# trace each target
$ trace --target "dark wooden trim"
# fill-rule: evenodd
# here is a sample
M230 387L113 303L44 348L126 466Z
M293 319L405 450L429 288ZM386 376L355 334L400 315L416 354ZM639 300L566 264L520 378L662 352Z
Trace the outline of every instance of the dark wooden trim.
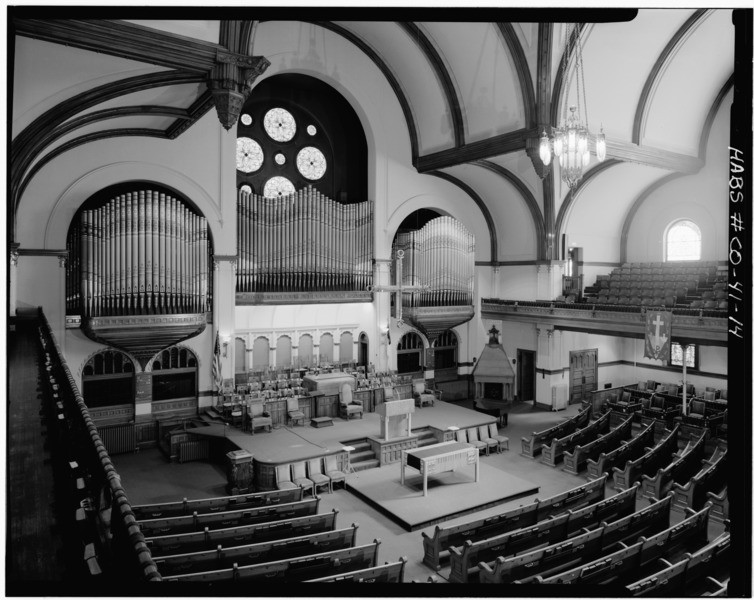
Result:
M562 229L565 218L577 196L577 192L581 190L589 181L610 168L621 163L618 159L610 158L590 169L585 173L583 177L578 183L576 188L569 190L558 212L554 229L554 240L559 240L562 233Z
M621 263L628 262L627 253L627 248L628 238L633 220L639 209L650 195L658 189L668 183L678 178L688 176L683 173L670 173L646 187L635 199L631 205L624 220L621 233L620 244L620 259Z
M368 57L375 64L385 77L395 94L404 114L410 140L411 148L412 162L416 167L418 154L418 138L415 120L406 96L396 77L385 62L368 44L355 34L341 26L330 21L311 21L306 22L325 28L343 37L352 43Z
M636 109L631 141L639 146L642 141L642 134L647 116L648 102L653 89L658 81L659 76L669 60L679 46L693 31L701 22L702 18L709 13L708 9L698 9L680 26L658 57L644 84Z
M477 205L481 211L487 224L490 237L490 260L493 265L497 264L498 253L497 244L497 234L494 220L482 198L467 184L459 179L449 174L439 171L431 171L426 174L443 179L455 185L465 192Z
M67 258L68 256L68 249L48 249L26 248L17 247L19 256L43 256Z
M625 261L620 262L602 261L580 261L577 263L581 266L601 266L616 267L620 267Z
M470 163L478 166L493 172L510 182L522 196L531 215L535 228L537 238L536 241L536 253L537 259L542 260L546 259L545 250L546 239L545 222L543 219L542 213L532 192L517 176L502 166L487 160L480 160Z
M422 31L416 23L410 22L398 22L397 24L410 36L421 50L434 71L443 89L449 109L453 131L454 141L454 146L459 147L465 145L465 128L461 111L460 101L452 80L443 59L427 36Z
M555 175L551 169L547 175L542 181L544 215L543 215L545 232L543 241L544 245L544 253L543 258L550 260L557 260L559 256L559 245L558 241L560 236L556 236L553 229L555 224Z
M509 261L499 261L495 262L485 261L475 261L475 266L507 267L508 266L536 266L550 263L549 261L543 260L513 260Z
M165 134L168 139L175 139L187 130L214 106L214 101L211 93L208 89L203 94L198 97L192 105L185 109L189 117L185 119L177 119L165 130Z
M559 106L564 85L563 74L565 66L565 58L566 54L565 49L560 58L552 91L550 110L550 122L553 126L557 126L559 122ZM569 56L573 55L578 36L585 27L584 23L576 22L571 36L567 42L567 47Z
M618 366L629 366L639 368L650 368L655 370L673 373L682 373L682 367L668 366L661 366L656 364L635 362L623 359L610 361L604 363L600 362L597 363L598 368L604 368ZM703 371L687 367L687 373L697 376L703 377L718 378L727 380L729 375ZM549 376L561 374L570 371L570 367L565 367L558 369L549 369L537 368L535 373Z
M41 19L13 19L17 35L83 49L136 61L199 73L208 73L215 64L218 50L223 50L222 46L160 31L124 21L94 19L90 20L76 19L45 20Z
M454 166L476 160L487 158L526 149L526 139L537 135L536 127L517 130L467 144L461 147L444 150L419 157L414 163L417 169L421 173L438 169Z
M523 99L526 128L536 127L537 123L537 106L533 84L526 56L520 41L511 23L505 22L498 22L497 25L506 44L511 55L518 79Z
M730 92L733 87L734 81L734 75L733 72L724 84L713 101L707 114L700 138L698 154L699 158L706 164L706 153L709 136L712 125L726 95Z
M538 29L537 78L537 106L536 125L540 127L552 125L551 116L551 74L552 46L552 37L553 23L540 23Z

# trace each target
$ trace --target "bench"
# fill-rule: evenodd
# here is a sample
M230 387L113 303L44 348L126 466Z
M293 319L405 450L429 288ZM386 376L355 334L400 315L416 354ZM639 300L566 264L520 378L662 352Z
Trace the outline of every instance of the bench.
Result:
M404 583L404 577L405 565L407 561L407 557L401 557L398 562L387 563L374 567L307 580L305 583ZM430 575L430 582L434 581Z
M303 535L335 530L338 512L335 508L332 512L277 521L222 529L210 530L206 528L200 532L151 537L144 539L154 557L172 554L215 549L219 544L228 547L270 540L281 539Z
M379 539L370 544L305 556L244 566L235 566L231 568L205 572L164 577L162 581L173 582L214 582L235 581L251 582L256 581L267 583L273 581L289 583L300 582L320 577L374 567L378 559Z
M666 529L670 524L670 500L654 502L649 507L611 523L603 523L600 527L571 538L566 541L512 557L497 557L492 566L484 561L479 563L480 582L485 583L509 583L515 581L522 583L532 583L536 576L546 578L592 560L614 550L616 546L630 544L646 533L652 533Z
M727 489L727 484L718 495L712 492L707 492L708 501L712 504L710 514L710 519L715 522L722 523L728 520L729 510L729 505Z
M448 557L450 546L460 546L467 540L475 541L531 525L551 515L555 515L572 508L576 508L604 498L606 477L599 479L543 500L535 499L532 503L492 516L443 528L437 525L432 535L422 532L424 553L423 562L432 569L440 570L442 561Z
M498 556L508 556L543 545L549 545L564 540L571 535L580 532L583 528L626 516L634 512L638 485L630 489L575 511L570 510L565 513L540 521L531 526L474 542L467 540L462 547L450 547L450 562L451 566L449 582L471 582L471 577L478 572L478 563L492 561Z
M553 438L550 444L542 446L542 463L551 466L556 466L565 451L573 448L577 445L587 443L593 440L601 433L608 430L609 423L609 419L611 412L608 410L595 420L584 427L561 439Z
M640 480L643 474L654 475L661 466L667 465L671 461L673 454L677 452L679 428L677 425L665 439L650 448L646 448L646 453L637 459L627 461L624 468L613 467L614 488L619 489L625 489L631 486L635 482Z
M200 514L214 512L243 509L266 505L297 502L302 500L302 490L299 488L286 490L276 490L256 493L195 500L184 500L176 502L133 506L132 509L137 520L157 519L163 517L190 515L196 512Z
M592 458L587 458L587 478L590 479L602 476L605 472L611 472L613 467L623 467L630 460L636 459L644 453L647 447L653 445L654 437L653 426L649 425L636 436L632 438L626 443L608 452L601 452L596 460Z
M533 432L530 437L521 437L522 449L522 455L530 458L534 458L541 451L544 444L548 443L554 438L558 436L563 437L584 426L589 422L592 411L591 403L573 417L561 423L540 432Z
M673 483L675 506L681 508L688 507L698 511L708 500L708 493L720 492L727 482L726 463L727 451L717 447L710 459L702 461L703 467L698 473L694 475L685 484Z
M249 509L200 514L195 512L191 515L145 520L137 522L145 537L200 531L205 528L214 529L219 529L263 522L289 519L295 517L318 514L319 497L315 497L297 502L264 506Z
M287 538L225 548L221 545L211 550L157 557L153 560L159 572L164 576L169 576L183 573L216 570L251 564L296 557L354 546L358 525L354 524L349 528L295 537Z
M630 417L624 419L618 427L600 436L595 440L586 444L575 446L572 452L564 451L564 465L563 471L578 475L580 471L588 459L595 456L599 456L600 452L610 451L614 449L624 441L631 438L632 430L632 420Z
M694 442L690 441L680 453L674 454L674 460L666 466L661 466L653 477L643 473L643 496L648 497L661 498L671 491L674 483L685 484L693 474L697 472L704 457L705 445L707 437L707 430Z

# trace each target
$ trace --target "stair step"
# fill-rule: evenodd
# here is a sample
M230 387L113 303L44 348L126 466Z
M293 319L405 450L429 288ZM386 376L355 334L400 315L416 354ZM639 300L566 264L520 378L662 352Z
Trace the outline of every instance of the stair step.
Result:
M375 459L364 461L359 462L355 464L352 463L352 468L353 466L354 471L359 471L371 468L375 468L379 466L379 460Z
M430 438L420 438L417 442L418 447L421 447L435 444L437 443L436 439L434 437Z
M350 461L352 463L362 462L366 460L369 460L375 457L374 451L369 450L368 451L354 452L349 453Z

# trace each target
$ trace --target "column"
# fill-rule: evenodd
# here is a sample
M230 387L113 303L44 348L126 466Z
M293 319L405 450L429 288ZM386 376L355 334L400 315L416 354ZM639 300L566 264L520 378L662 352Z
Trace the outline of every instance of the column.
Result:
M562 277L565 272L566 261L550 261L537 265L537 298L544 300L553 300L558 296L562 294Z
M374 301L376 324L376 329L379 337L374 342L380 344L377 353L377 363L375 367L377 371L385 371L389 369L391 347L397 343L401 336L400 331L391 318L390 311L390 292L374 292ZM390 273L391 259L375 259L373 273L373 286L378 287L390 286ZM356 348L354 356L358 361L358 334L353 337ZM387 335L389 331L392 345L387 344Z
M537 361L536 388L536 402L539 407L547 407L552 406L552 388L554 375L550 372L557 369L558 358L554 350L554 327L541 324L536 325L537 339Z
M270 334L269 354L269 358L268 360L271 371L275 370L277 366L276 361L276 348L277 338Z
M211 379L212 352L214 348L215 332L218 332L221 347L220 358L223 381L230 380L235 388L234 377L235 365L233 359L234 350L233 335L235 328L235 287L236 255L219 255L215 254L213 258L214 264L214 280L213 309L214 331L211 337L211 345L209 358L207 362L208 388L214 390L214 383ZM211 406L212 397L199 396L199 407ZM228 345L224 348L223 343L228 340Z
M340 345L339 336L336 338L334 334L333 339L333 353L332 362L334 365L340 363Z
M18 251L19 247L19 243L12 243L10 251L9 274L9 302L8 306L9 316L13 317L16 313L17 293L17 272L19 253Z

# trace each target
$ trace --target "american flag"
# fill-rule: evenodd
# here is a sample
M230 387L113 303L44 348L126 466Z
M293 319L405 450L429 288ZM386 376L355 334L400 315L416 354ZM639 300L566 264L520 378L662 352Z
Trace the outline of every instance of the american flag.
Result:
M216 337L212 367L212 376L216 386L218 394L222 388L222 365L220 359L220 353L219 332L216 332Z

